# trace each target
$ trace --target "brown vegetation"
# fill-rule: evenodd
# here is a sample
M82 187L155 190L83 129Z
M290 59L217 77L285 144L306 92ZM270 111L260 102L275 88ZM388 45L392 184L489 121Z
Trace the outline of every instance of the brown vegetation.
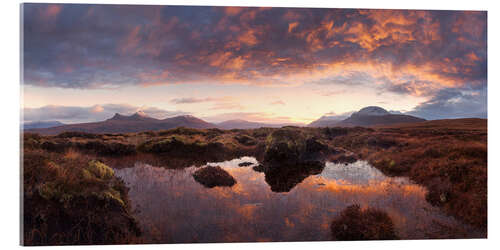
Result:
M237 183L236 182L235 179L225 170L218 166L208 166L203 168L199 169L193 174L193 178L198 182L204 186L208 188L212 188L218 186L226 186L230 187Z
M52 153L36 150L25 150L23 162L23 188L24 192L23 201L23 239L25 245L55 245L78 244L113 244L138 242L140 231L136 221L131 215L127 189L122 181L114 176L114 171L103 163L71 151L66 154Z
M426 198L431 204L442 207L445 212L459 219L475 226L483 230L487 229L487 128L486 120L478 119L462 119L458 120L444 120L377 128L373 133L355 133L348 136L335 138L332 143L343 146L353 152L357 153L358 157L366 160L386 174L393 176L407 176L414 181L427 187L429 191Z
M394 228L394 224L386 212L373 208L369 208L362 210L359 205L351 205L342 211L331 223L331 231L333 240L349 241L360 240L393 240L398 238L396 235Z
M25 240L34 244L55 244L111 242L122 242L112 236L99 236L104 238L83 237L81 223L74 228L58 225L48 227L47 213L69 213L68 218L84 212L76 207L66 207L64 200L70 196L81 201L70 206L91 206L97 210L89 210L97 217L88 217L87 226L91 218L97 220L101 214L108 217L107 209L113 208L111 196L117 193L106 189L113 183L119 183L116 178L106 179L88 169L89 162L96 160L113 167L131 166L138 161L170 168L180 168L203 165L210 161L223 161L246 155L256 157L262 165L252 167L256 171L263 172L272 190L278 192L287 192L310 175L320 173L326 161L350 163L359 159L366 160L386 174L392 176L407 176L412 180L428 188L427 200L432 204L440 207L449 215L485 231L487 227L487 133L486 120L476 119L458 119L369 128L303 128L293 127L240 130L194 129L181 128L159 131L122 134L100 134L96 135L78 132L69 132L54 136L43 136L31 133L23 133L25 203L30 208L25 215ZM127 206L126 191L115 184L122 200ZM81 176L85 169L94 177L88 184ZM69 232L80 235L77 239L59 236ZM57 191L62 186L66 190L74 190L69 193ZM216 175L222 172L216 170L212 179L221 179ZM96 222L92 227L107 228ZM129 231L128 227L120 227L120 230ZM98 203L102 199L110 201ZM42 215L32 211L41 211Z

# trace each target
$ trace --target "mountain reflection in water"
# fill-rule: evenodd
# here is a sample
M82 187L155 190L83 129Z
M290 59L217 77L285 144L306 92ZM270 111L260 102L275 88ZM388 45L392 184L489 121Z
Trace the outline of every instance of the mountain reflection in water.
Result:
M463 237L474 237L470 230L452 218L444 215L436 208L427 203L425 199L426 188L411 183L407 178L397 178L387 177L364 161L359 161L348 165L328 163L320 174L312 175L302 180L288 192L273 192L265 180L265 174L251 169L259 163L253 157L244 157L224 162L207 164L222 167L236 179L237 183L231 187L205 188L193 179L192 174L197 168L173 169L152 166L138 162L133 168L116 169L116 174L122 178L130 189L129 193L135 213L141 224L147 241L159 243L216 242L281 241L301 241L330 240L330 222L343 209L355 202L363 207L375 207L386 211L394 222L398 236L403 239ZM255 164L247 167L237 166L243 162L251 162Z

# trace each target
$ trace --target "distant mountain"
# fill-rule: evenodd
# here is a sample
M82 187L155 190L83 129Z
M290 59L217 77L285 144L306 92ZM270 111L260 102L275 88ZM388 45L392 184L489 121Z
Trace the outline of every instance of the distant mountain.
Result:
M210 128L214 128L218 127L215 124L209 123L203 120L193 116L189 115L185 115L181 116L178 116L161 120L161 123L165 125L171 126L172 128L177 127L199 128L200 129Z
M370 106L363 108L357 112L355 112L350 116L343 120L333 119L327 116L324 116L308 125L310 127L342 127L363 126L386 125L404 123L412 123L425 121L425 119L420 118L413 116L401 114L393 114L382 108L377 106Z
M327 116L322 116L322 117L312 122L307 125L309 127L333 127L337 124L343 120L341 119L333 119Z
M380 107L376 106L369 106L361 109L357 112L356 112L351 115L364 116L381 116L390 115L391 113L384 109Z
M348 126L346 127L355 126L364 126L385 125L405 123L413 123L427 121L424 119L413 116L401 114L392 114L386 110L382 108L374 106L369 106L371 107L366 107L357 112L353 113L350 117L336 124L336 126Z
M204 121L198 118L188 115L162 119L156 119L148 116L141 112L138 112L130 116L127 116L116 113L113 117L104 121L87 123L72 124L48 128L31 129L28 131L44 134L58 134L62 132L73 131L93 133L124 133L161 130L179 127L197 128L201 129L208 128L215 128L215 125Z
M141 111L139 111L130 116L120 115L122 114L117 113L111 118L106 121L148 121L152 122L159 121L158 119L152 118L148 116L143 112Z
M65 125L65 124L58 121L37 121L35 122L27 122L22 125L23 129L25 130L30 129L43 128L47 128Z
M303 124L288 123L276 124L267 123L253 122L248 121L240 119L236 119L234 120L229 120L219 123L216 124L218 128L225 129L251 129L265 127L273 127L277 128L287 126L303 126Z

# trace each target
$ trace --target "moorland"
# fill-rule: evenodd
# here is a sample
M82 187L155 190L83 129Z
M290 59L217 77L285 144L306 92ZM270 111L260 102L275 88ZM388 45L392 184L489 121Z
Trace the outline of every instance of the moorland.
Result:
M180 169L195 166L203 167L207 162L218 162L244 156L253 156L261 163L253 169L265 173L265 180L273 192L288 192L309 176L321 173L326 162L348 163L363 159L388 176L403 176L425 187L427 191L425 199L448 215L481 231L486 238L487 217L487 119L454 119L365 127L294 127L221 130L217 128L198 129L181 127L165 130L124 133L109 133L63 132L52 136L26 132L22 133L23 195L24 245L92 244L145 243L141 236L140 223L133 215L127 187L120 178L115 175L114 169L130 166L139 161L154 165ZM354 204L338 215L332 214L332 239L396 239L390 220L381 210L361 210ZM374 218L381 223L367 223L375 228L350 227L351 232L337 232L345 229L344 224L350 222L357 223ZM214 185L219 182L210 179L226 176L212 169L205 181ZM341 217L358 216L358 221Z

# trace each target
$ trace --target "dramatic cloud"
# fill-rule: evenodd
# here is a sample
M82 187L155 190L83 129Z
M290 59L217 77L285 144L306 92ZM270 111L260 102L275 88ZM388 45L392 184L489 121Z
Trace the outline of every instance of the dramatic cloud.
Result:
M24 48L25 80L27 84L68 88L108 88L126 85L174 84L205 81L220 83L263 84L285 84L313 82L351 85L384 83L385 90L419 95L442 88L467 85L482 86L486 84L486 12L327 9L206 7L166 6L82 5L24 4Z
M149 116L160 119L180 115L184 115L188 113L177 111L168 111L153 107L139 107L123 104L105 104L101 105L97 105L89 107L61 106L46 106L38 108L25 108L23 112L25 122L38 121L59 121L65 123L101 121L112 117L116 112L124 115L130 115L138 111L142 111Z
M468 118L472 117L477 118L487 118L487 88L478 90L464 89L446 89L442 90L435 96L431 99L419 105L413 110L406 113L427 119L464 118Z
M302 8L263 8L124 5L59 4L36 4L23 4L23 48L24 84L34 88L48 88L61 90L143 89L147 86L165 85L170 86L229 86L225 91L231 92L240 87L249 96L244 100L265 92L255 90L263 86L271 88L306 86L317 93L319 99L309 96L311 106L325 96L340 96L363 90L365 95L381 96L386 93L413 101L411 113L429 119L448 117L486 116L487 62L487 13L479 11L371 10ZM260 113L260 109L249 110L236 99L192 98L185 92L176 96L170 95L166 102L188 108L202 107L204 113L198 116L206 116L219 112L224 113L248 111L246 115ZM100 114L110 109L103 106L65 110L61 119L83 119L91 114ZM276 108L284 108L280 100L286 101L286 107L293 107L294 102L279 96L280 101L262 101ZM306 116L306 112L294 110L275 117L286 115ZM356 105L343 105L345 112ZM200 91L217 91L222 89L205 89ZM219 96L205 92L206 96ZM323 111L333 109L320 107ZM317 105L310 110L319 110Z

